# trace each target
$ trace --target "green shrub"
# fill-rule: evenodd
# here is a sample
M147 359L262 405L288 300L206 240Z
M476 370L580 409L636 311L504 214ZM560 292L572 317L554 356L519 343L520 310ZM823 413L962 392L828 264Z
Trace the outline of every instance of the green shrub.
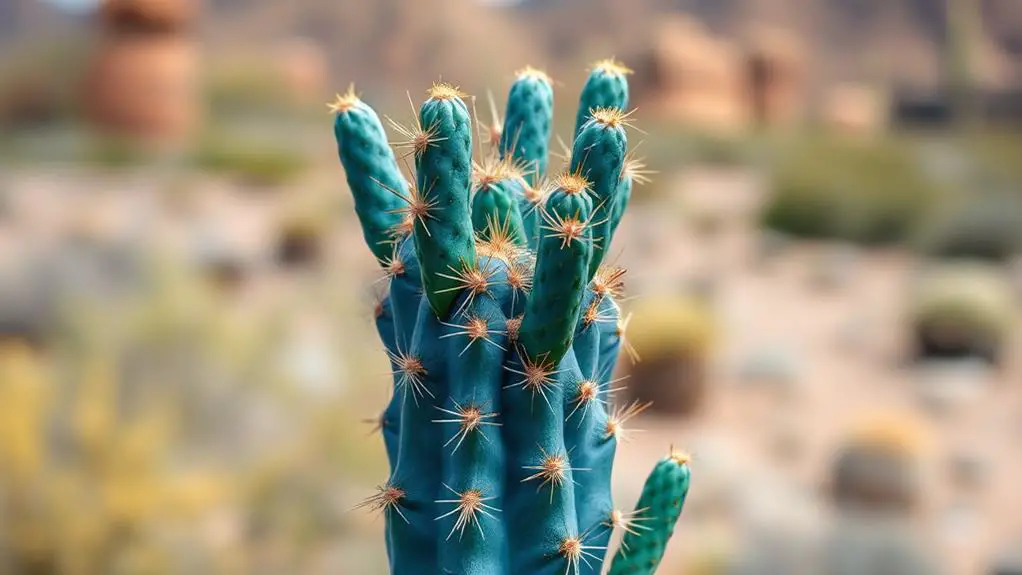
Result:
M940 197L938 186L926 177L911 149L895 141L806 141L782 157L773 179L773 196L762 214L763 224L768 228L799 237L827 239L840 239L867 245L900 243L912 237Z
M978 194L961 198L930 225L921 238L921 250L932 256L954 258L971 258L995 261L1005 261L1022 251L1022 198L1004 194Z
M195 151L194 162L200 169L233 175L253 184L271 186L283 184L304 172L308 168L307 160L298 152L286 149L280 146L238 137L215 136L203 139Z

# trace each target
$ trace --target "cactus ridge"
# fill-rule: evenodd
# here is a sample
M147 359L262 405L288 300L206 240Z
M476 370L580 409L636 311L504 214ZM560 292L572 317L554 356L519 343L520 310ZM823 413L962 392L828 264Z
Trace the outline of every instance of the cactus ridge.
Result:
M628 200L618 192L635 174L625 169L627 114L621 109L594 111L576 139L568 172L552 179L545 175L554 94L548 77L532 68L522 71L510 90L506 125L489 129L501 135L498 154L473 161L472 116L461 91L446 83L432 86L410 129L391 122L415 163L415 186L404 179L375 112L350 92L332 105L339 152L369 246L380 263L390 291L376 306L375 322L393 371L393 399L373 423L381 430L391 471L387 480L360 506L384 514L390 570L394 574L538 575L600 573L613 530L637 531L642 516L615 511L611 497L611 471L617 444L625 437L625 424L645 407L637 404L610 410L616 380L611 379L620 349L627 346L619 305L625 270L599 263ZM616 68L596 67L587 85L605 85L610 77L627 91L624 75ZM670 534L673 509L664 508L654 539L661 547ZM659 487L675 477L657 467L654 471Z

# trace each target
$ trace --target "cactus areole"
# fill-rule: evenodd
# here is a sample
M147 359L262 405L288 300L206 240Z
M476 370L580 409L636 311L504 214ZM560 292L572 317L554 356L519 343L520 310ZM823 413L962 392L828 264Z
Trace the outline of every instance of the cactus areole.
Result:
M625 334L618 303L623 270L601 263L638 172L625 168L627 84L623 67L604 62L594 68L581 101L580 122L566 173L550 177L545 174L553 104L552 84L545 74L529 67L519 73L510 91L502 137L486 155L474 141L473 103L452 84L434 84L410 126L392 125L402 138L393 152L377 114L350 89L331 105L339 154L367 243L389 279L389 292L376 307L376 325L392 365L394 394L379 421L390 465L390 475L361 506L384 514L390 571L396 575L509 575L600 574L613 530L626 534L610 569L615 574L653 574L662 557L689 487L688 459L673 453L654 468L635 512L617 511L611 497L611 473L616 446L640 404L612 410L613 372ZM416 172L406 178L399 166L399 157Z

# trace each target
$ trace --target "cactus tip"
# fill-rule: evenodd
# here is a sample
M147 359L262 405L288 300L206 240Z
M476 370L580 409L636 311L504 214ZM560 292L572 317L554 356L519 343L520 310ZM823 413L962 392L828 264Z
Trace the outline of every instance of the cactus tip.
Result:
M553 185L570 195L577 195L587 192L591 185L589 181L579 172L571 172L562 174L555 179Z
M461 88L450 83L442 81L438 81L433 84L427 92L428 97L433 100L446 100L463 99L469 95L459 89Z
M550 76L544 71L527 64L525 67L515 72L516 78L519 79L534 79L542 81L548 84L552 84L553 82Z
M613 128L625 127L634 128L631 118L635 111L634 109L630 111L626 112L619 108L615 107L598 107L591 110L591 121L602 126Z
M689 464L691 460L691 456L689 453L677 449L672 445L670 448L668 458L676 464L676 465L681 466Z
M633 74L635 72L614 58L612 56L611 58L603 59L596 62L591 66L591 71L599 71L608 74L622 76Z
M356 106L361 101L357 93L356 94L354 83L351 83L346 92L342 94L336 94L334 101L326 104L331 114L338 114L346 112Z

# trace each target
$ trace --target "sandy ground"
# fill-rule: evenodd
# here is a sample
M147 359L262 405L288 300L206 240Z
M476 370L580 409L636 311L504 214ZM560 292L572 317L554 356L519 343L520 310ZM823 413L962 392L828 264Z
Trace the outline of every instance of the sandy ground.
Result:
M690 504L668 556L665 574L719 544L726 546L752 523L765 530L819 530L828 510L820 497L832 454L850 425L877 411L899 410L916 416L928 430L926 505L915 519L949 573L967 575L983 573L987 558L1022 536L1022 498L1017 487L1022 465L1022 342L1012 341L1008 363L1000 373L938 370L930 373L906 365L902 316L906 290L917 264L909 255L895 251L863 253L817 245L796 245L771 258L763 257L761 236L750 223L750 215L762 199L761 186L748 174L696 172L679 176L671 206L634 206L624 222L613 250L630 270L631 292L640 294L677 287L693 279L710 281L725 337L714 359L706 408L688 421L648 415L636 424L645 430L619 449L615 480L619 506L628 507L638 496L646 471L672 444L693 452L694 484ZM32 237L34 250L59 240L59 231L86 224L142 238L155 234L178 246L204 242L254 254L263 254L284 206L301 201L242 193L223 183L204 182L182 203L182 213L169 219L152 215L166 209L166 184L149 180L98 180L103 192L92 196L67 183L82 181L82 173L57 173L42 177L24 177L8 187L19 224L0 226L0 263L25 253L24 237ZM348 249L362 243L357 228L338 230L330 242L331 258L361 275L371 273L371 259ZM972 492L952 487L949 462L963 454L981 461L983 484ZM785 382L748 382L741 369L757 355L784 357ZM698 234L691 214L722 214L716 235ZM326 186L327 175L308 187Z
M714 237L698 236L681 216L672 224L661 208L636 207L627 217L616 245L653 243L660 248L633 258L622 258L641 280L639 290L655 291L696 278L710 278L724 335L709 383L711 391L704 410L690 421L651 416L636 424L647 430L617 452L619 503L636 498L643 479L631 470L647 468L673 444L694 451L693 507L714 507L719 491L758 492L760 496L786 502L788 489L798 496L760 521L766 529L785 529L804 515L825 522L827 509L822 494L831 457L850 427L875 414L895 413L914 418L924 431L928 485L916 524L950 574L984 574L988 558L1022 537L1022 500L1017 483L1022 464L1022 343L1011 341L1007 364L1000 373L959 366L924 369L908 365L902 313L917 262L909 255L895 251L858 253L831 246L795 245L769 260L759 256L761 237L747 222L747 216L759 201L755 180L736 174L691 173L679 179L677 202L685 214L702 208L725 214L723 227ZM697 525L684 515L669 560L680 564L704 548L703 513L696 513ZM764 384L745 380L741 366L764 354L784 358L789 381ZM950 463L961 455L979 459L985 471L982 485L973 492L954 489ZM712 468L703 474L701 458Z

